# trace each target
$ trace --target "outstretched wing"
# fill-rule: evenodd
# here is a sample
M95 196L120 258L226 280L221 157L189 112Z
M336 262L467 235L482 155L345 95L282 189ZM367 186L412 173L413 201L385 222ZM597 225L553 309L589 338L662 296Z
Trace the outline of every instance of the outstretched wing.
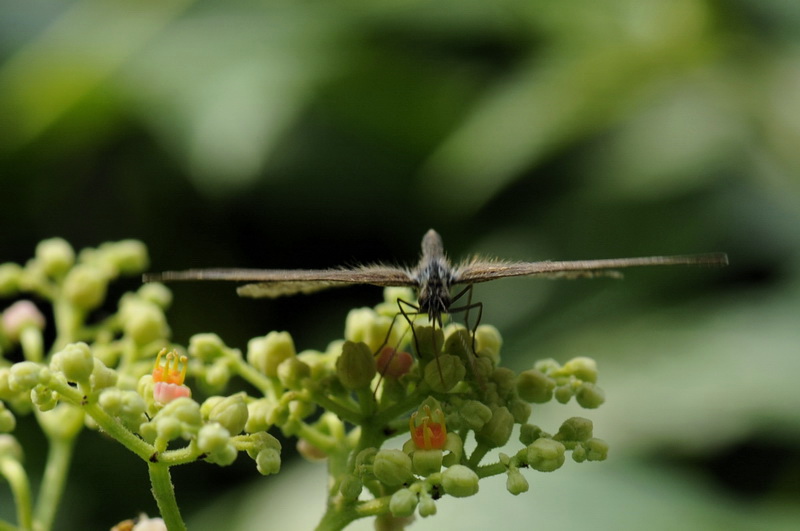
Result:
M683 265L694 266L719 267L729 264L725 253L711 253L708 254L664 256L612 259L569 261L515 262L490 260L475 258L459 265L455 270L454 283L478 283L505 277L528 276L561 277L571 278L601 276L621 277L618 269L634 267Z
M416 284L405 269L389 266L374 265L356 267L351 269L297 270L231 269L202 269L168 272L144 275L144 282L201 281L231 281L248 283L237 288L237 294L247 297L265 297L272 298L303 293L311 293L328 288L360 284L367 284L381 286L415 286Z

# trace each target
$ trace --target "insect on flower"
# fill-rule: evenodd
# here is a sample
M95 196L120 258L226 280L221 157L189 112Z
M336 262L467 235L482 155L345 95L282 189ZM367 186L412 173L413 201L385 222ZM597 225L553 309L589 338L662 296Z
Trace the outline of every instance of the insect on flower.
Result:
M155 400L161 404L166 404L180 397L191 397L191 389L183 384L186 376L188 358L185 356L180 356L174 351L167 352L166 347L158 353L152 375L154 383L153 394ZM165 363L161 364L162 357L165 357Z
M400 267L388 265L365 265L352 268L279 270L271 269L197 269L182 271L172 271L144 275L144 281L164 281L211 280L248 282L236 289L239 296L272 298L303 293L311 293L327 288L361 284L389 287L411 287L416 289L418 296L417 305L398 299L399 314L412 324L410 315L427 314L430 324L442 328L442 315L463 311L467 322L469 310L477 310L477 319L473 331L480 320L483 306L480 302L472 303L472 288L474 284L502 278L519 276L569 278L602 276L621 277L617 269L646 266L664 266L681 265L719 267L728 265L727 255L723 253L592 260L520 262L474 257L453 265L446 256L440 235L431 228L422 238L421 257L416 267ZM467 301L459 306L454 304L465 297ZM460 290L450 293L455 286L463 286Z

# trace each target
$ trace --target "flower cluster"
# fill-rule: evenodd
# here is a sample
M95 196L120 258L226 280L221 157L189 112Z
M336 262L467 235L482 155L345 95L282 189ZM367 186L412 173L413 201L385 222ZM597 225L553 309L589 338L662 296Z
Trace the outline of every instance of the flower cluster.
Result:
M328 508L320 527L339 529L358 517L373 516L397 523L417 512L423 518L434 514L441 496L466 497L478 493L480 479L505 473L507 490L516 496L529 488L521 469L553 472L563 464L568 451L576 462L604 460L609 448L594 436L590 420L571 417L552 436L529 422L532 403L577 401L584 408L596 408L604 401L593 360L579 357L562 364L547 359L518 374L500 365L502 338L493 326L431 325L424 316L398 315L398 300L413 302L414 293L404 288L388 288L380 305L349 312L342 337L321 350L298 350L288 332L273 332L251 339L243 350L227 345L217 334L205 333L193 336L186 347L171 343L165 312L171 301L170 292L161 284L147 284L121 297L115 308L106 301L108 283L120 276L140 273L147 265L146 249L139 242L125 241L76 252L63 240L54 239L40 243L35 258L24 265L0 264L0 296L16 299L0 317L0 433L13 433L17 417L34 411L51 443L69 446L85 427L103 431L146 463L162 518L169 529L185 528L169 478L169 467L203 460L224 467L246 452L262 475L281 471L281 445L270 432L296 438L301 456L326 461L330 472ZM19 500L31 499L20 445L11 434L0 436L0 470ZM51 528L55 507L37 522L29 504L18 503L19 527ZM488 463L490 452L508 448L516 425L520 446L510 454L500 453ZM394 437L404 437L399 449L388 448L385 444ZM67 476L65 465L51 464L47 467ZM475 439L474 450L465 452L465 441ZM102 305L108 317L93 319ZM46 502L56 504L62 492L57 492ZM56 338L47 345L45 331ZM238 392L226 392L233 381Z

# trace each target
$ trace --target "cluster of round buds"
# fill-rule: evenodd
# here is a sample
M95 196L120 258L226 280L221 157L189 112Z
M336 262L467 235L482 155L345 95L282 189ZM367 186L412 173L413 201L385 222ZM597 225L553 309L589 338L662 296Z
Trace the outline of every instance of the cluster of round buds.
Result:
M153 396L157 403L162 404L166 404L180 397L191 397L191 389L183 384L186 376L188 358L185 356L180 356L174 351L167 352L167 348L163 348L158 354L152 374L154 384L153 391ZM161 363L162 357L165 357L165 363Z

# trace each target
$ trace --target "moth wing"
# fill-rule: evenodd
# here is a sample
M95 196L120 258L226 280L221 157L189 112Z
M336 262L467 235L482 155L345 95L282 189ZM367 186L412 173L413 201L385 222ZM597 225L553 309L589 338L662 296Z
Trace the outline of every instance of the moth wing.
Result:
M500 278L520 276L539 276L557 278L574 278L604 276L618 278L622 276L618 269L634 267L683 265L694 266L719 267L727 265L728 259L724 253L709 253L709 254L662 256L610 259L567 261L513 262L475 258L462 264L456 270L455 283L478 283Z
M174 281L209 280L249 282L237 289L239 295L249 297L265 297L272 298L303 293L310 293L333 287L360 284L368 284L380 286L412 286L416 284L405 269L388 266L374 265L372 266L361 266L350 269L298 270L232 269L201 269L181 271L171 271L145 276L145 281L169 282Z

